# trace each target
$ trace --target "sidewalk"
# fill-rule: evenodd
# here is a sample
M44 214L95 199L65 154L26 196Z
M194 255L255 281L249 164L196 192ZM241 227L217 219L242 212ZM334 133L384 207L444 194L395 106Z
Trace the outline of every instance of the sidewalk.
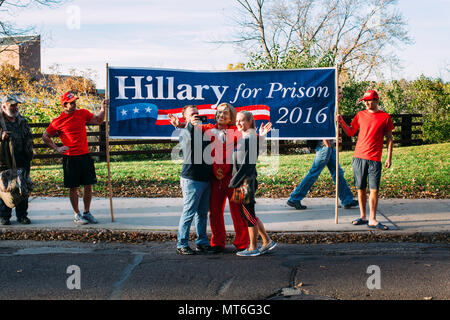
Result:
M13 215L10 226L0 226L0 231L19 229L24 230L74 230L105 229L116 231L137 231L148 232L165 231L176 232L183 203L181 198L113 198L113 205L115 222L111 222L110 201L106 198L94 198L91 207L91 212L99 220L99 224L93 225L76 226L73 222L73 212L68 198L30 198L29 216L33 224L27 225L18 224ZM301 202L309 208L305 210L296 210L286 205L286 199L257 198L256 210L257 216L262 220L268 232L368 232L367 226L352 226L351 221L359 216L359 208L347 209L339 208L339 215L338 224L335 223L335 199L329 198L307 198ZM414 200L404 199L380 199L378 207L377 220L391 228L389 232L414 233L432 232L437 233L450 231L450 199L435 200L421 199ZM225 223L227 232L234 232L231 218L227 204L225 212ZM83 206L80 198L80 209Z

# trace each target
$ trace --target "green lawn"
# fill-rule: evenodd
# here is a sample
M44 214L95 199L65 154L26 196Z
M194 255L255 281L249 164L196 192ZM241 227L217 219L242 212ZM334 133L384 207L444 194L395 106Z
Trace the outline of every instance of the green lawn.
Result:
M380 196L386 198L448 198L450 189L450 143L408 147L394 148L393 155L393 163L390 169L383 168ZM181 191L179 187L179 175L181 168L181 162L174 162L170 160L151 160L145 161L111 162L113 196L130 197L181 197ZM261 157L258 165L259 179L258 195L266 197L287 197L307 173L314 158L314 154L284 155L278 158L272 157ZM68 192L62 185L62 165L41 165L32 167L31 175L35 185L34 196L67 196ZM308 197L334 197L334 185L327 169L325 169L309 193ZM98 184L93 187L95 196L107 197L108 193L107 167L106 163L96 163ZM352 168L351 164L353 152L340 152L340 164L345 173L345 177L354 193ZM386 150L384 150L383 165L385 158Z

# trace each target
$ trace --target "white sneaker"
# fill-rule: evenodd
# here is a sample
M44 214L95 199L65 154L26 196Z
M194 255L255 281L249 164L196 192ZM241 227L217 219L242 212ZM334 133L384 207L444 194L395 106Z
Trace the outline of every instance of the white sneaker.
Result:
M98 222L93 215L89 212L84 212L86 213L83 213L82 217L90 223L95 224L99 223Z
M76 213L74 217L74 223L78 225L84 225L89 223L89 221L84 218L80 213Z
M235 254L238 256L245 256L249 257L258 256L261 254L259 250L257 249L249 251L248 248L242 251L239 251Z
M263 254L267 253L267 252L272 250L276 247L277 243L275 241L271 240L267 245L260 248L260 253Z

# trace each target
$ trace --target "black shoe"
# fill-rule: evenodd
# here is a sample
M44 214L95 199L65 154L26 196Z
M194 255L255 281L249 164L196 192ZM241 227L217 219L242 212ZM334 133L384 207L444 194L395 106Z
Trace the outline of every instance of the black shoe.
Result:
M351 209L353 207L357 207L359 204L357 200L352 200L352 202L346 205L344 205L344 209Z
M211 247L211 252L215 254L223 253L225 249L222 247L218 246L215 246Z
M0 220L0 224L3 225L8 225L12 224L10 222L10 218L1 217Z
M178 254L189 255L194 255L195 253L194 249L193 251L189 246L187 247L177 248L177 252Z
M302 210L307 209L307 206L302 205L300 201L292 201L288 200L287 203L287 205L293 207L297 210Z
M209 245L197 245L196 249L194 250L198 253L214 253L213 247L212 247Z
M20 217L22 218L17 218L17 221L21 224L31 224L31 220L27 217Z

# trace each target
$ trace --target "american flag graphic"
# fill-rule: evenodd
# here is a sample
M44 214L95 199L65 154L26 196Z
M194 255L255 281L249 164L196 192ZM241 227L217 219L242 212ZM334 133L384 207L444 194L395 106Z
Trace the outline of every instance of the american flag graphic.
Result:
M244 111L248 111L252 112L255 120L265 120L270 121L270 107L266 105L250 105L235 108L237 112ZM168 114L171 114L180 119L182 119L182 112L183 108L177 108L173 109L158 110L158 114L156 124L159 125L170 125ZM199 112L199 115L206 115L208 119L214 119L216 111L214 104L206 104L204 105L198 105L196 106Z
M116 112L116 117L117 121L144 118L152 118L156 119L156 125L170 125L168 114L171 114L180 119L182 119L182 112L183 108L164 109L159 109L155 104L143 103L137 103L135 104L130 104L117 107ZM251 111L255 120L265 120L270 121L270 107L266 105L250 105L248 106L236 107L236 111ZM196 105L200 115L206 115L208 119L214 119L215 114L216 112L215 105L212 104Z

